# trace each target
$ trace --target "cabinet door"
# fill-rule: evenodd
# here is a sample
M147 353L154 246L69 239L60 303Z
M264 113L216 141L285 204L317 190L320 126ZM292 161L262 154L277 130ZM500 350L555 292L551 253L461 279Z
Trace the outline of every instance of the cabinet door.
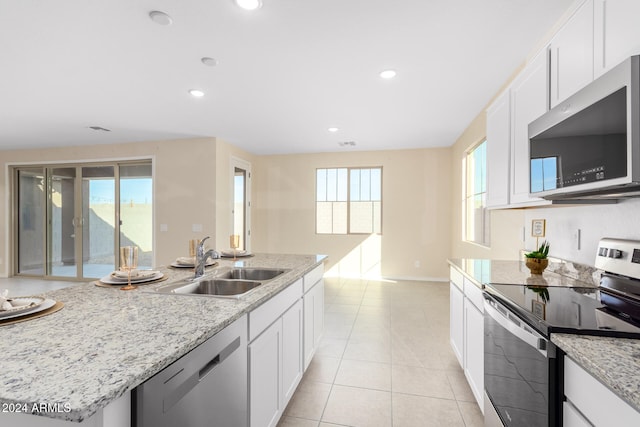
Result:
M548 74L546 50L543 50L533 59L514 81L511 87L511 128L512 133L511 144L510 204L537 202L543 202L538 198L529 197L530 188L529 147L528 124L547 111L547 80Z
M571 17L567 22L556 34L553 38L550 45L550 78L550 105L553 107L593 80L593 52L594 48L593 39L593 0L587 0Z
M464 296L462 292L454 283L450 283L450 342L453 350L459 362L461 367L464 367L463 353L464 343L464 309L463 304Z
M281 408L285 408L296 389L302 377L303 373L302 336L303 338L303 316L302 301L298 300L282 317L282 395L284 400L281 404Z
M324 317L324 283L321 279L310 291L305 294L303 299L304 303L304 369L306 370L313 357L318 346L323 333Z
M510 126L510 92L507 90L497 98L494 102L487 110L486 117L487 149L487 189L486 202L488 208L506 206L509 202L509 182Z
M594 9L594 77L598 77L630 56L640 54L640 25L638 25L638 16L640 16L640 2L636 0L595 0Z
M465 338L464 349L465 355L464 359L465 361L464 372L471 389L482 411L484 410L484 319L483 314L465 297L464 304Z
M281 405L282 399L280 386L282 367L281 349L282 345L282 320L278 319L249 345L249 366L250 410L250 426L255 427L275 426L280 418L283 409Z
M564 427L593 427L576 409L571 403L565 401L563 404L563 418L562 422Z

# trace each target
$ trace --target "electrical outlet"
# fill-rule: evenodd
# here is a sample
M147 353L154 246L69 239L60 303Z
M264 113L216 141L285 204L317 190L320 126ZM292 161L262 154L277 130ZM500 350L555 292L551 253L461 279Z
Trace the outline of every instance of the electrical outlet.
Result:
M418 260L414 261L414 267L416 268L420 268L421 263L419 262L421 261Z
M203 228L203 225L201 224L192 224L192 232L202 232Z
M163 232L167 232L168 230L168 225L166 224L160 224L160 231Z

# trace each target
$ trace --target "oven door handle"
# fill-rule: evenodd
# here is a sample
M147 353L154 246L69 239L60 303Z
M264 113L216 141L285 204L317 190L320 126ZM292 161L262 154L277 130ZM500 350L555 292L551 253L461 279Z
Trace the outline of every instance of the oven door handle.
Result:
M485 314L487 314L508 331L524 342L536 349L547 358L547 340L544 338L533 334L520 326L500 312L494 307L495 302L491 301L485 299L484 309L485 307Z

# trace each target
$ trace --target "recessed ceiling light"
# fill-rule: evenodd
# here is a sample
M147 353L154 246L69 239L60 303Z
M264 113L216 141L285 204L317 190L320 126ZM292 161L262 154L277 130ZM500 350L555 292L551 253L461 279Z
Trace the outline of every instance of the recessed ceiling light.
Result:
M335 127L331 127L327 129L329 130L328 131L332 133L338 132L339 128Z
M255 10L261 7L262 5L262 1L260 0L235 0L237 5L241 8L247 10Z
M171 25L172 23L172 18L167 14L161 11L151 11L149 14L150 19L156 23L160 25L165 25L163 26Z
M219 62L215 59L210 57L203 57L202 59L201 57L201 62L205 65L210 66L212 67L217 65L218 63Z
M396 72L395 70L384 70L379 74L381 78L386 79L391 79L395 77L397 73Z
M204 92L200 90L196 89L193 89L189 90L189 92L192 96L197 97L202 97L204 96Z

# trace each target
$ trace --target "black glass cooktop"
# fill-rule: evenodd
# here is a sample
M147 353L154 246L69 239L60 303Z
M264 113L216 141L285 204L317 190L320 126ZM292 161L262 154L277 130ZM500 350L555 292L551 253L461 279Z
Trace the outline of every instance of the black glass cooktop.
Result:
M484 289L491 297L509 308L522 320L542 334L548 337L550 333L569 333L640 338L640 323L626 314L621 314L619 307L616 303L621 299L617 296L597 288L537 286L533 285L513 285L487 284Z

